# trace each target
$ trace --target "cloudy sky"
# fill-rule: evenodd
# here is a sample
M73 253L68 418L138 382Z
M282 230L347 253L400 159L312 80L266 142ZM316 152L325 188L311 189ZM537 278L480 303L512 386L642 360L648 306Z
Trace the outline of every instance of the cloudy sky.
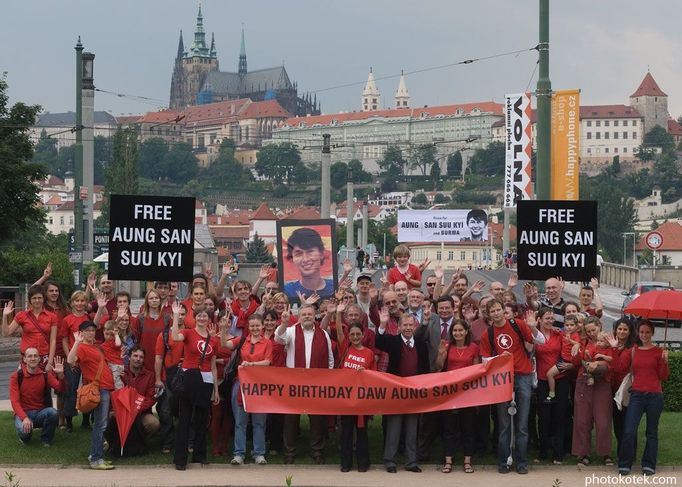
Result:
M362 88L371 65L378 80L383 104L391 106L401 69L409 72L531 48L538 43L538 0L324 0L251 1L203 0L205 31L215 33L221 70L236 71L241 25L245 25L249 69L256 69L284 63L291 79L299 82L299 91L316 91L325 113L359 109ZM11 102L20 101L42 105L46 111L57 112L75 109L75 43L79 34L87 51L95 52L95 85L102 90L154 99L145 101L102 93L96 94L96 108L118 115L156 110L168 103L171 76L180 28L184 33L185 47L191 44L198 4L195 0L121 0L102 2L79 0L11 0L3 3L3 20L0 32L0 74L5 71ZM553 89L581 88L583 104L625 104L649 68L668 98L671 116L682 116L682 35L678 25L682 14L682 2L618 0L551 1L550 38L550 73ZM537 52L533 51L407 75L407 84L414 106L490 100L501 101L505 93L516 92L535 88ZM335 89L351 82L359 85Z

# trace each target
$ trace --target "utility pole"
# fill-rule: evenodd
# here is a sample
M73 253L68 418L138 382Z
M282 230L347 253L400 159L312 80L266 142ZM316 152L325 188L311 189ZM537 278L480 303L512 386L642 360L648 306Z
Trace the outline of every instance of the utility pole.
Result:
M537 105L537 150L536 173L536 194L538 200L551 200L551 194L551 86L549 75L549 0L539 0L539 76L536 89Z
M330 175L331 157L330 134L323 134L323 143L321 159L321 197L320 208L321 218L326 219L330 218Z
M366 250L368 243L368 205L367 201L363 201L362 206L362 240L360 245L362 246L363 250L368 251Z
M347 213L346 236L346 246L348 255L349 253L354 250L353 240L354 218L354 208L353 195L354 191L353 182L353 174L352 169L347 169ZM357 245L361 245L359 241Z
M83 229L83 260L85 264L92 262L93 258L94 208L94 100L95 93L94 78L94 53L84 52L82 56L82 124L82 165L83 185L79 196L84 208Z
M83 202L80 198L80 189L83 184L83 156L82 133L82 79L83 75L82 62L82 55L83 47L79 36L75 48L76 54L76 141L74 155L75 182L74 185L74 232L75 236L74 251L77 257L76 267L74 275L74 283L77 288L81 286L83 269L83 261L82 257L83 247Z

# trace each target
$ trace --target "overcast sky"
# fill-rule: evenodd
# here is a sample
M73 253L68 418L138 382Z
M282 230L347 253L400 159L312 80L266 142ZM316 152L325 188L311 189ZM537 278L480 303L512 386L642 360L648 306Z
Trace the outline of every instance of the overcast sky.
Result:
M361 91L371 65L377 78L427 68L534 47L538 41L538 0L323 0L249 1L203 0L202 5L207 42L214 31L221 70L235 71L237 67L241 24L245 25L249 70L284 64L292 81L298 81L300 91L317 91L324 113L359 109ZM152 103L97 92L95 102L96 110L106 110L116 115L156 110L168 103L171 76L180 28L187 48L192 42L198 3L193 0L121 0L101 2L72 0L5 0L0 38L0 73L6 72L11 102L21 101L42 105L45 111L57 112L75 109L75 42L80 34L86 51L95 52L95 85L102 90L154 98ZM553 89L581 88L583 104L626 104L649 68L662 90L668 94L670 115L682 116L682 36L678 22L682 17L682 2L618 0L551 1L550 36L550 75ZM526 90L534 70L538 53L530 52L406 76L412 106L491 100L502 101L504 94ZM378 81L384 106L392 106L398 77ZM328 89L342 84L361 82L353 87ZM530 87L535 89L537 71Z

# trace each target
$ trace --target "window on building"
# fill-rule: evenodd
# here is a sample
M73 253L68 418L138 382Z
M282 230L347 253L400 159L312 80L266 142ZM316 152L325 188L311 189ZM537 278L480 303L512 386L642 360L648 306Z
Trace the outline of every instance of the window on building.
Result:
M595 135L595 136L597 140L601 139L601 134L600 132L596 132Z
M586 134L586 138L589 140L592 139L592 134L591 132L587 132Z
M614 132L613 134L613 138L616 139L618 139L619 134L617 133L619 132Z
M604 132L604 139L609 139L609 132Z
M64 217L62 216L60 216L60 225L62 225L63 227L64 223Z
M74 216L70 216L69 219L69 225L74 225Z
M628 139L628 132L624 131L623 130L622 137L624 139Z
M619 126L619 122L618 120L614 120L614 127L618 127Z
M628 148L626 147L623 148L623 153L627 153L628 152Z
M587 148L587 153L590 154L592 153L592 149L591 148Z
M53 224L53 217L49 216L51 217L48 217L48 224L51 225Z
M637 132L632 131L634 132L632 132L632 137L633 139L637 139Z
M614 153L618 154L619 150L617 147L615 148L614 149Z
M623 120L623 127L628 126L628 120Z
M466 251L461 251L460 254L460 260L462 261L466 260Z
M473 251L472 254L472 259L475 263L478 259L478 253L477 251Z
M602 121L598 120L596 122L596 127L600 127L601 126L601 122Z
M454 251L448 251L448 260L454 260Z
M610 126L610 122L611 121L607 120L604 122L604 126L606 127Z
M632 124L633 127L637 125L637 121L635 119L634 121L633 119Z
M592 125L592 124L591 120L588 120L586 124L588 126L586 127L591 127Z
M441 259L442 261L442 253L441 251L437 251L436 254L436 260L440 261Z
M609 151L609 148L607 148L609 147L605 148L605 153L607 153L608 155Z

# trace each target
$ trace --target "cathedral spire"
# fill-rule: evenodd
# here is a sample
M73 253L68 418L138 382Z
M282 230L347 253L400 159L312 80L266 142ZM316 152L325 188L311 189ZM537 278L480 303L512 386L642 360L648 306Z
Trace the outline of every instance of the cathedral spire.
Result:
M245 75L247 72L247 63L245 43L244 27L242 23L241 40L240 54L239 56L238 71L239 75Z
M215 58L217 57L215 44L215 40L214 33L212 33L210 51L209 55L211 58Z
M380 100L381 96L379 91L377 88L374 76L373 75L372 67L370 67L369 73L365 88L362 94L362 111L374 111L379 110L380 106Z
M407 90L403 71L401 69L401 75L398 87L395 96L395 108L401 109L405 109L409 108L409 104L410 96L408 90Z
M182 30L180 30L180 34L179 38L178 49L176 57L176 59L182 59L184 55L184 47Z
M194 40L191 47L190 51L192 56L196 56L207 57L209 53L209 50L206 45L205 33L203 25L203 17L201 7L201 3L199 3L197 19L196 20L196 25L194 35Z

